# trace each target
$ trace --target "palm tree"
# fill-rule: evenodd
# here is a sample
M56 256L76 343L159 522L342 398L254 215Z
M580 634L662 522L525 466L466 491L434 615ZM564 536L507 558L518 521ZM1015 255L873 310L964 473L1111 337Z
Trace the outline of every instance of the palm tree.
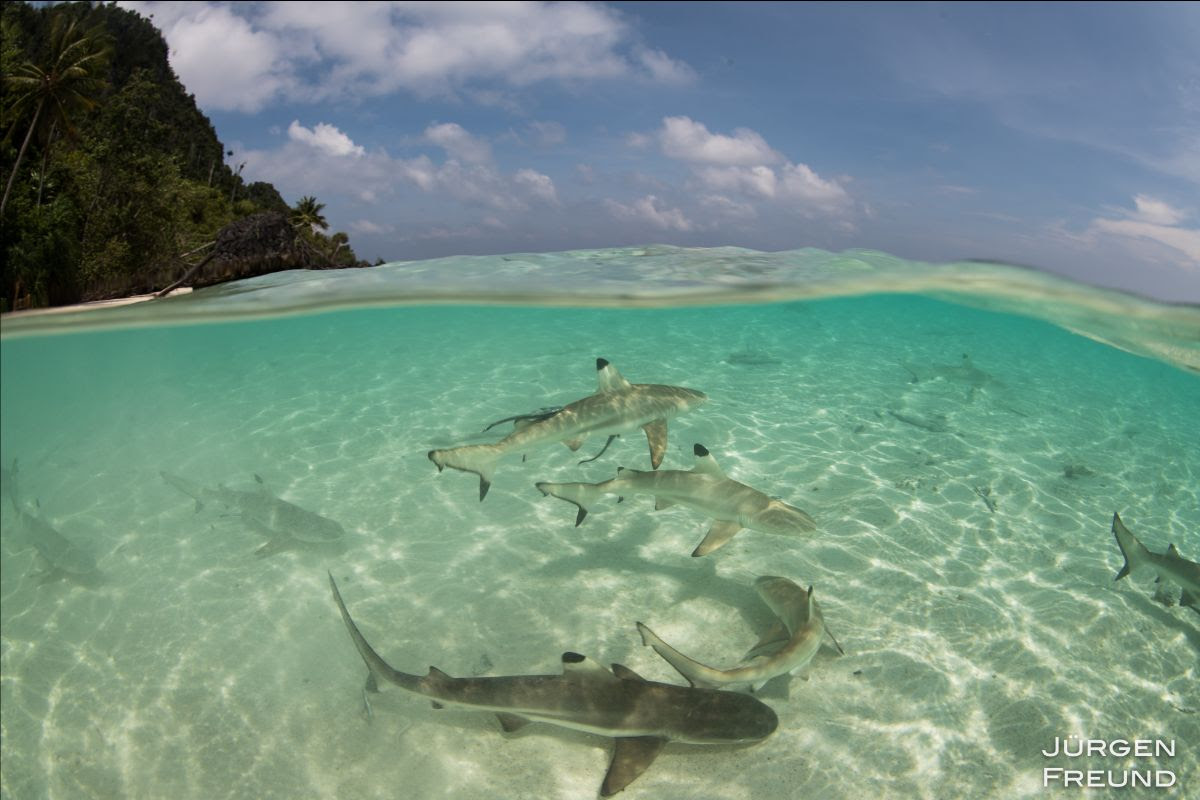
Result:
M316 197L308 196L303 196L293 210L291 218L294 226L298 228L306 228L311 231L315 229L325 230L329 225L321 213L326 204L316 202Z
M77 19L63 12L56 12L52 18L50 44L47 60L41 65L28 60L3 79L13 93L11 110L13 119L22 118L32 110L32 118L0 202L0 216L6 206L17 174L35 130L40 127L48 131L47 150L56 131L60 130L69 135L74 135L74 118L77 113L93 108L97 102L95 96L106 84L104 79L110 51L96 30L83 30Z

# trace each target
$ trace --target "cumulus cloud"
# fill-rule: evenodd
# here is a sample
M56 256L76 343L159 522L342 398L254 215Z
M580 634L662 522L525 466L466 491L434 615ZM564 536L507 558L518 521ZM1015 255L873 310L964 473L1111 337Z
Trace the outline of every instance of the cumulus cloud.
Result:
M712 133L702 124L684 116L664 118L659 137L663 153L671 158L695 163L746 166L768 164L780 161L782 157L767 145L766 141L757 132L744 128L735 129L733 136Z
M623 16L607 6L587 3L423 3L383 2L339 4L332 14L325 5L307 2L236 3L124 2L120 5L154 17L171 50L171 63L182 81L206 109L255 111L276 100L309 102L380 96L402 90L424 97L451 96L475 99L497 96L497 88L513 89L545 81L570 82L633 78L670 85L686 83L695 75L689 67L662 52L642 46Z
M288 139L280 148L269 150L248 150L237 153L236 159L247 162L246 177L267 175L285 196L315 195L326 202L338 197L373 206L384 203L407 190L415 190L432 198L471 208L482 208L494 212L520 213L528 210L534 204L558 205L559 201L555 184L548 175L526 168L509 173L492 162L489 142L452 123L433 124L425 130L423 138L445 148L446 158L440 161L423 154L412 157L395 157L382 150L367 151L333 126L320 123L310 130L296 121L288 128ZM371 223L359 220L357 230L369 233Z
M312 129L306 128L300 124L298 120L293 120L288 129L288 136L291 140L301 142L334 156L361 156L365 154L365 149L361 146L355 145L349 137L334 126L324 123L319 123Z
M663 208L655 195L648 195L628 206L610 199L606 201L605 205L613 216L619 219L644 221L658 228L685 232L694 230L696 226L677 208Z
M1190 215L1160 199L1140 194L1134 197L1134 209L1119 209L1120 218L1096 217L1082 234L1070 236L1092 248L1119 246L1136 252L1139 257L1149 262L1165 263L1186 269L1200 271L1200 228L1182 225Z
M513 177L514 183L523 189L530 195L544 202L555 204L558 200L555 185L549 176L527 168L517 171Z
M736 128L731 135L711 132L704 124L685 116L665 117L655 136L664 154L689 165L695 180L703 188L718 195L737 194L747 199L789 204L789 208L801 214L842 214L854 206L847 191L837 180L822 178L806 164L792 162L770 146L760 134L748 128ZM643 134L632 134L627 141L632 145L642 143Z
M429 126L425 132L425 139L443 148L450 157L474 164L484 164L492 161L491 146L485 141L473 136L456 123L444 123Z

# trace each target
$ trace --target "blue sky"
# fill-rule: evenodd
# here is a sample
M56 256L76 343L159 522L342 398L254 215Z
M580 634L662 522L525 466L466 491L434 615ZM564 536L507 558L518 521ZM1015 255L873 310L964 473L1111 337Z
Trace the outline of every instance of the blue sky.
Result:
M290 203L307 194L325 203L330 228L347 231L359 257L394 259L661 243L779 250L810 246L833 250L863 247L926 260L989 258L1034 265L1090 282L1175 300L1200 300L1200 4L366 3L126 3L155 21L171 47L171 63L249 179L271 181Z

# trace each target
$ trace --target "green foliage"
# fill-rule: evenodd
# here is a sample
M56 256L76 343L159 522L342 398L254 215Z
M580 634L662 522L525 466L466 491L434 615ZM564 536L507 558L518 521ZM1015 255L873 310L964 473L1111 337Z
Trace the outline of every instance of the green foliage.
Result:
M221 228L236 219L265 210L293 213L273 185L263 182L247 183L224 162L225 151L212 126L170 68L165 40L148 19L112 4L69 3L39 7L7 1L0 12L0 69L5 77L0 144L0 177L9 191L3 207L0 264L0 308L54 304L147 291L163 286L183 271L187 260L197 260ZM344 233L324 236L323 206L310 197L302 205L309 244L336 265L357 263Z

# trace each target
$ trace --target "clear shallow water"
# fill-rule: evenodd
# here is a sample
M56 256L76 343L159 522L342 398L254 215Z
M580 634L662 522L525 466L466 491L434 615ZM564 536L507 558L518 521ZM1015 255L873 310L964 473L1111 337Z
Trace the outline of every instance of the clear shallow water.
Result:
M1175 739L1174 759L1092 760L1087 766L1173 769L1179 785L1147 795L1180 797L1200 776L1200 614L1155 603L1149 575L1113 583L1121 558L1108 528L1113 510L1156 553L1173 541L1187 558L1200 561L1200 378L1186 368L1200 341L1196 308L1166 307L993 266L993 289L974 285L962 305L924 295L878 295L924 267L870 262L853 290L813 291L845 275L827 262L805 281L762 280L763 264L733 252L671 251L650 272L653 291L624 301L655 308L584 307L638 288L628 250L587 256L622 280L582 296L583 284L529 267L514 279L523 306L448 304L469 283L484 292L487 263L435 279L424 264L382 272L289 274L58 325L55 337L20 319L6 319L0 354L0 439L6 464L18 458L21 493L64 536L92 550L102 574L93 580L40 583L36 553L6 501L0 543L3 796L25 797L595 797L610 747L598 738L537 725L506 739L488 714L437 710L395 689L377 697L369 725L359 714L363 668L330 600L324 570L332 569L363 632L396 668L419 673L432 663L453 675L554 673L564 649L626 664L652 680L681 681L640 639L636 620L705 662L730 666L772 620L750 585L760 573L812 584L846 656L820 651L804 679L775 682L762 695L781 717L779 730L759 746L737 749L670 746L624 797L1038 797L1044 765L1080 766L1041 755L1058 737ZM746 531L708 558L688 557L709 522L685 507L654 512L648 497L605 504L574 529L574 508L535 491L535 480L606 480L618 465L646 468L645 439L625 435L591 465L559 445L504 460L482 505L472 475L434 470L427 449L500 438L478 433L488 422L594 392L594 358L605 356L632 381L690 386L707 392L709 403L671 422L665 468L690 468L692 443L703 442L730 476L806 509L820 529L798 541ZM206 486L254 487L256 473L276 495L340 521L349 535L339 553L308 548L255 559L262 536L218 509L201 510L159 477L163 469ZM735 283L741 300L806 296L791 302L689 305ZM437 304L391 305L416 274ZM154 315L171 311L219 323L173 327ZM946 281L967 282L962 264L925 289L944 298ZM560 253L535 267L584 259ZM961 369L964 352L984 377Z

